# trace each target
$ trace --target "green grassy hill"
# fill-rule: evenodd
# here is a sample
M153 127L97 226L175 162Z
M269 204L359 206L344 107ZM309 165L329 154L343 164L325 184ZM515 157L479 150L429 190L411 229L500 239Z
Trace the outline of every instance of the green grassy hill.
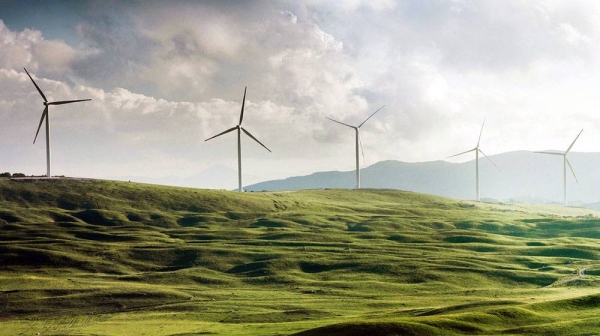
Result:
M459 334L486 335L575 335L600 333L599 221L590 210L571 208L529 207L477 204L407 192L383 190L324 190L243 194L158 186L122 182L64 180L21 182L0 179L0 328L5 335L223 335L440 335Z

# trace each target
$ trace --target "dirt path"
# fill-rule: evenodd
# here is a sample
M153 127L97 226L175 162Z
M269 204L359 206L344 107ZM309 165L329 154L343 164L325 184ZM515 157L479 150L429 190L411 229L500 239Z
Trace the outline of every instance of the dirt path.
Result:
M549 288L563 284L575 281L584 278L585 274L585 271L590 267L586 267L579 270L577 275L572 277L560 279L553 283L545 287L545 288Z

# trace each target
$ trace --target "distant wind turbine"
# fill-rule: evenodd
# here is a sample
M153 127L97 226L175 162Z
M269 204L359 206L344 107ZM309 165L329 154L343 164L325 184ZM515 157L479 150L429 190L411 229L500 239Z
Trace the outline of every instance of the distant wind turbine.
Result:
M238 141L238 191L241 192L243 191L242 186L242 175L241 152L241 133L242 131L248 136L270 152L272 151L269 149L257 139L249 132L241 126L243 120L244 112L245 100L247 87L245 87L243 100L241 110L240 119L238 125L205 140L207 141L225 134L233 131L237 129Z
M500 170L496 164L480 149L480 142L484 125L485 125L485 118L484 118L476 148L471 149L451 156L449 158L475 151L476 155L476 201L480 201L480 193L479 172L479 153L483 154L496 168L500 171Z
M364 150L362 147L362 143L360 139L359 130L361 126L362 126L372 117L378 112L386 106L384 105L373 113L365 120L361 124L357 126L352 126L336 120L326 117L328 119L339 124L355 129L356 145L355 143L356 151L356 189L360 189L360 171L359 148L359 144L362 151L363 157L364 160Z
M50 140L49 117L48 113L50 105L60 105L78 102L89 101L92 99L73 100L63 101L48 102L47 98L28 72L24 67L25 71L40 94L44 100L43 104L45 107L41 116L40 122L38 127L36 133L33 143L35 144L38 135L43 122L46 121L45 125L46 133L46 144L47 166L47 177L51 177L50 166Z
M559 155L563 156L563 172L564 192L564 205L567 206L567 165L568 165L577 183L578 181L573 169L567 157L567 155L583 131L583 128L580 132L565 152L547 151L536 151L535 153L547 154L552 155Z

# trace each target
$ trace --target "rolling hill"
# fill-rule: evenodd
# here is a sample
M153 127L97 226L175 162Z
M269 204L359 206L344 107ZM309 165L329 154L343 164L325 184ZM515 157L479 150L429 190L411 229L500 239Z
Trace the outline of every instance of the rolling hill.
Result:
M486 158L481 158L480 165L481 197L507 202L544 203L563 203L563 171L562 158L525 151L517 151L490 156L502 171L498 171ZM381 161L361 170L361 183L363 187L405 190L461 199L473 199L475 192L475 160L462 163L453 163L442 161L411 163L396 161ZM568 155L579 180L579 184L568 172L568 197L572 204L580 205L600 201L600 176L596 168L600 166L600 153L581 153L573 152ZM317 172L307 176L293 177L282 180L268 181L251 185L245 188L250 191L262 191L293 190L327 188L355 188L355 171L339 172Z
M600 312L599 213L592 210L546 206L480 204L398 190L312 190L293 192L233 193L108 181L56 179L22 182L0 179L0 326L4 335L117 335L134 334L157 335L399 335L507 335L575 335L600 332L597 316Z

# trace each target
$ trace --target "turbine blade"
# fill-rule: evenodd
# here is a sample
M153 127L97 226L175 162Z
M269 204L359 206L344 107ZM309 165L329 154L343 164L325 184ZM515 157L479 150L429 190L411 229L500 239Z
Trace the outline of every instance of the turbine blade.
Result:
M484 155L497 169L501 172L500 168L480 149L478 149L480 153Z
M356 127L354 126L349 125L339 121L326 117L325 118L332 121L343 125L351 128L356 129Z
M372 117L378 112L385 107L385 105L383 106L370 115L366 120L357 127L359 128L364 124Z
M565 155L565 159L573 175L576 180L577 184L578 182L578 180L574 172L574 169L573 169L571 164L567 157Z
M482 125L478 141L477 146L478 148L479 146L482 134L486 119L486 117L485 117L483 122Z
M360 135L359 134L358 140L359 138L359 143L360 145L363 158L363 162L365 166L366 164L366 160L363 147L362 142Z
M571 149L583 131L583 129L582 129L575 139L564 154L567 154Z
M476 151L478 149L476 148L468 150L467 151L456 154L448 157L449 158L450 158L464 154L468 153L472 151Z
M36 134L34 138L33 144L35 144L36 140L43 122L44 120L45 117L46 119L48 112L48 107L47 105L43 111L38 128L37 129Z
M242 124L244 111L245 101L247 87L245 87L243 99L241 110L239 125L241 125Z
M46 102L47 102L47 98L45 96L42 91L33 79L26 69L24 67L24 69L27 74L38 91L44 100Z
M227 130L216 135L205 140L205 142L212 139L225 134L235 130L239 127L238 126L234 126L236 127L233 127Z
M269 149L257 139L251 134L242 127L240 127L244 133L250 137L270 152L272 151Z
M534 153L546 154L553 155L564 155L564 153L557 152L541 151L534 151Z
M79 102L87 101L91 101L91 99L83 99L81 100L75 100L63 101L49 102L48 105L59 105L72 103Z

